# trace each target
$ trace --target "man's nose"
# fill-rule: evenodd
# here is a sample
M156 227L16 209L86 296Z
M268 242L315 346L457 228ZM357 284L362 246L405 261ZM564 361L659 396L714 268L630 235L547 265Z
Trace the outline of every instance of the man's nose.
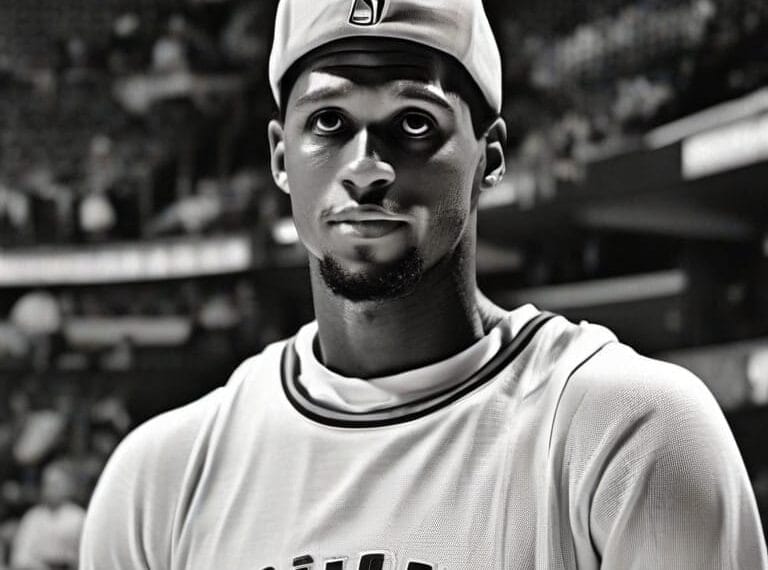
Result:
M367 129L362 129L349 143L347 160L341 172L341 182L345 188L356 201L374 200L395 182L395 171L392 165L383 159L376 149L374 138Z

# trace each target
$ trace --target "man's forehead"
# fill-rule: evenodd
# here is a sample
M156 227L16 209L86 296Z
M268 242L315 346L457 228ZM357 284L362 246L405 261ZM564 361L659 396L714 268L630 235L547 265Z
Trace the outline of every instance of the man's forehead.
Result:
M323 98L342 97L354 94L357 90L378 88L393 96L435 98L448 99L448 95L437 78L429 78L408 76L395 69L388 69L389 73L383 73L371 72L367 69L340 67L311 70L297 86L295 93L297 104L308 102Z
M434 100L435 103L448 103L449 96L444 86L445 69L440 59L430 53L408 52L393 50L372 51L368 50L345 50L325 53L308 62L295 85L291 98L294 104L303 104L334 97L342 97L353 94L361 89L371 88L384 89L389 95L407 97L421 97Z

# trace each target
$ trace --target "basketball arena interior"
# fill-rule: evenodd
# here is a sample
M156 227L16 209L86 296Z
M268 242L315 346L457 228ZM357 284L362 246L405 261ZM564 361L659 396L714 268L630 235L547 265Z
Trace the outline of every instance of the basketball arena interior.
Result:
M314 318L306 258L290 216L289 200L271 181L266 125L276 112L265 77L275 6L271 0L4 0L0 5L0 567L10 567L14 540L24 514L40 502L46 467L65 464L75 481L73 499L84 508L110 452L133 427L153 416L193 400L225 382L236 364ZM507 309L529 302L572 319L602 323L640 352L685 366L702 378L720 403L742 452L766 526L768 511L768 216L768 3L764 0L486 0L504 62L504 116L508 126L507 173L502 183L482 195L479 208L478 283L487 296Z

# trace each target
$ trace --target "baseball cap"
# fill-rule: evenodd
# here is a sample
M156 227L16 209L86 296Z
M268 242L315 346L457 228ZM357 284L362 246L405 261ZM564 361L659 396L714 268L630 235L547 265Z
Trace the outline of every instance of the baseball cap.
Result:
M365 37L386 38L410 41L437 50L455 58L466 70L476 83L488 104L496 113L500 113L502 97L501 60L498 47L481 0L280 0L277 11L273 44L269 65L269 80L274 100L280 105L280 82L289 68L301 58L317 48L338 40Z

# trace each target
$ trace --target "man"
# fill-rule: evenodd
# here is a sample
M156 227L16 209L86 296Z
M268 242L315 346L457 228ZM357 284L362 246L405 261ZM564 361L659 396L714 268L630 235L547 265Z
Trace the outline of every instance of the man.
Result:
M152 420L129 436L112 458L92 499L82 547L83 569L374 569L423 570L427 569L766 568L766 554L754 499L739 453L715 401L698 380L680 368L641 357L600 326L571 323L527 305L506 313L476 291L474 257L478 195L498 182L504 171L504 124L501 118L500 58L480 0L282 0L278 12L269 78L282 115L268 126L275 183L291 196L296 227L308 253L317 321L244 363L225 386L196 402Z

